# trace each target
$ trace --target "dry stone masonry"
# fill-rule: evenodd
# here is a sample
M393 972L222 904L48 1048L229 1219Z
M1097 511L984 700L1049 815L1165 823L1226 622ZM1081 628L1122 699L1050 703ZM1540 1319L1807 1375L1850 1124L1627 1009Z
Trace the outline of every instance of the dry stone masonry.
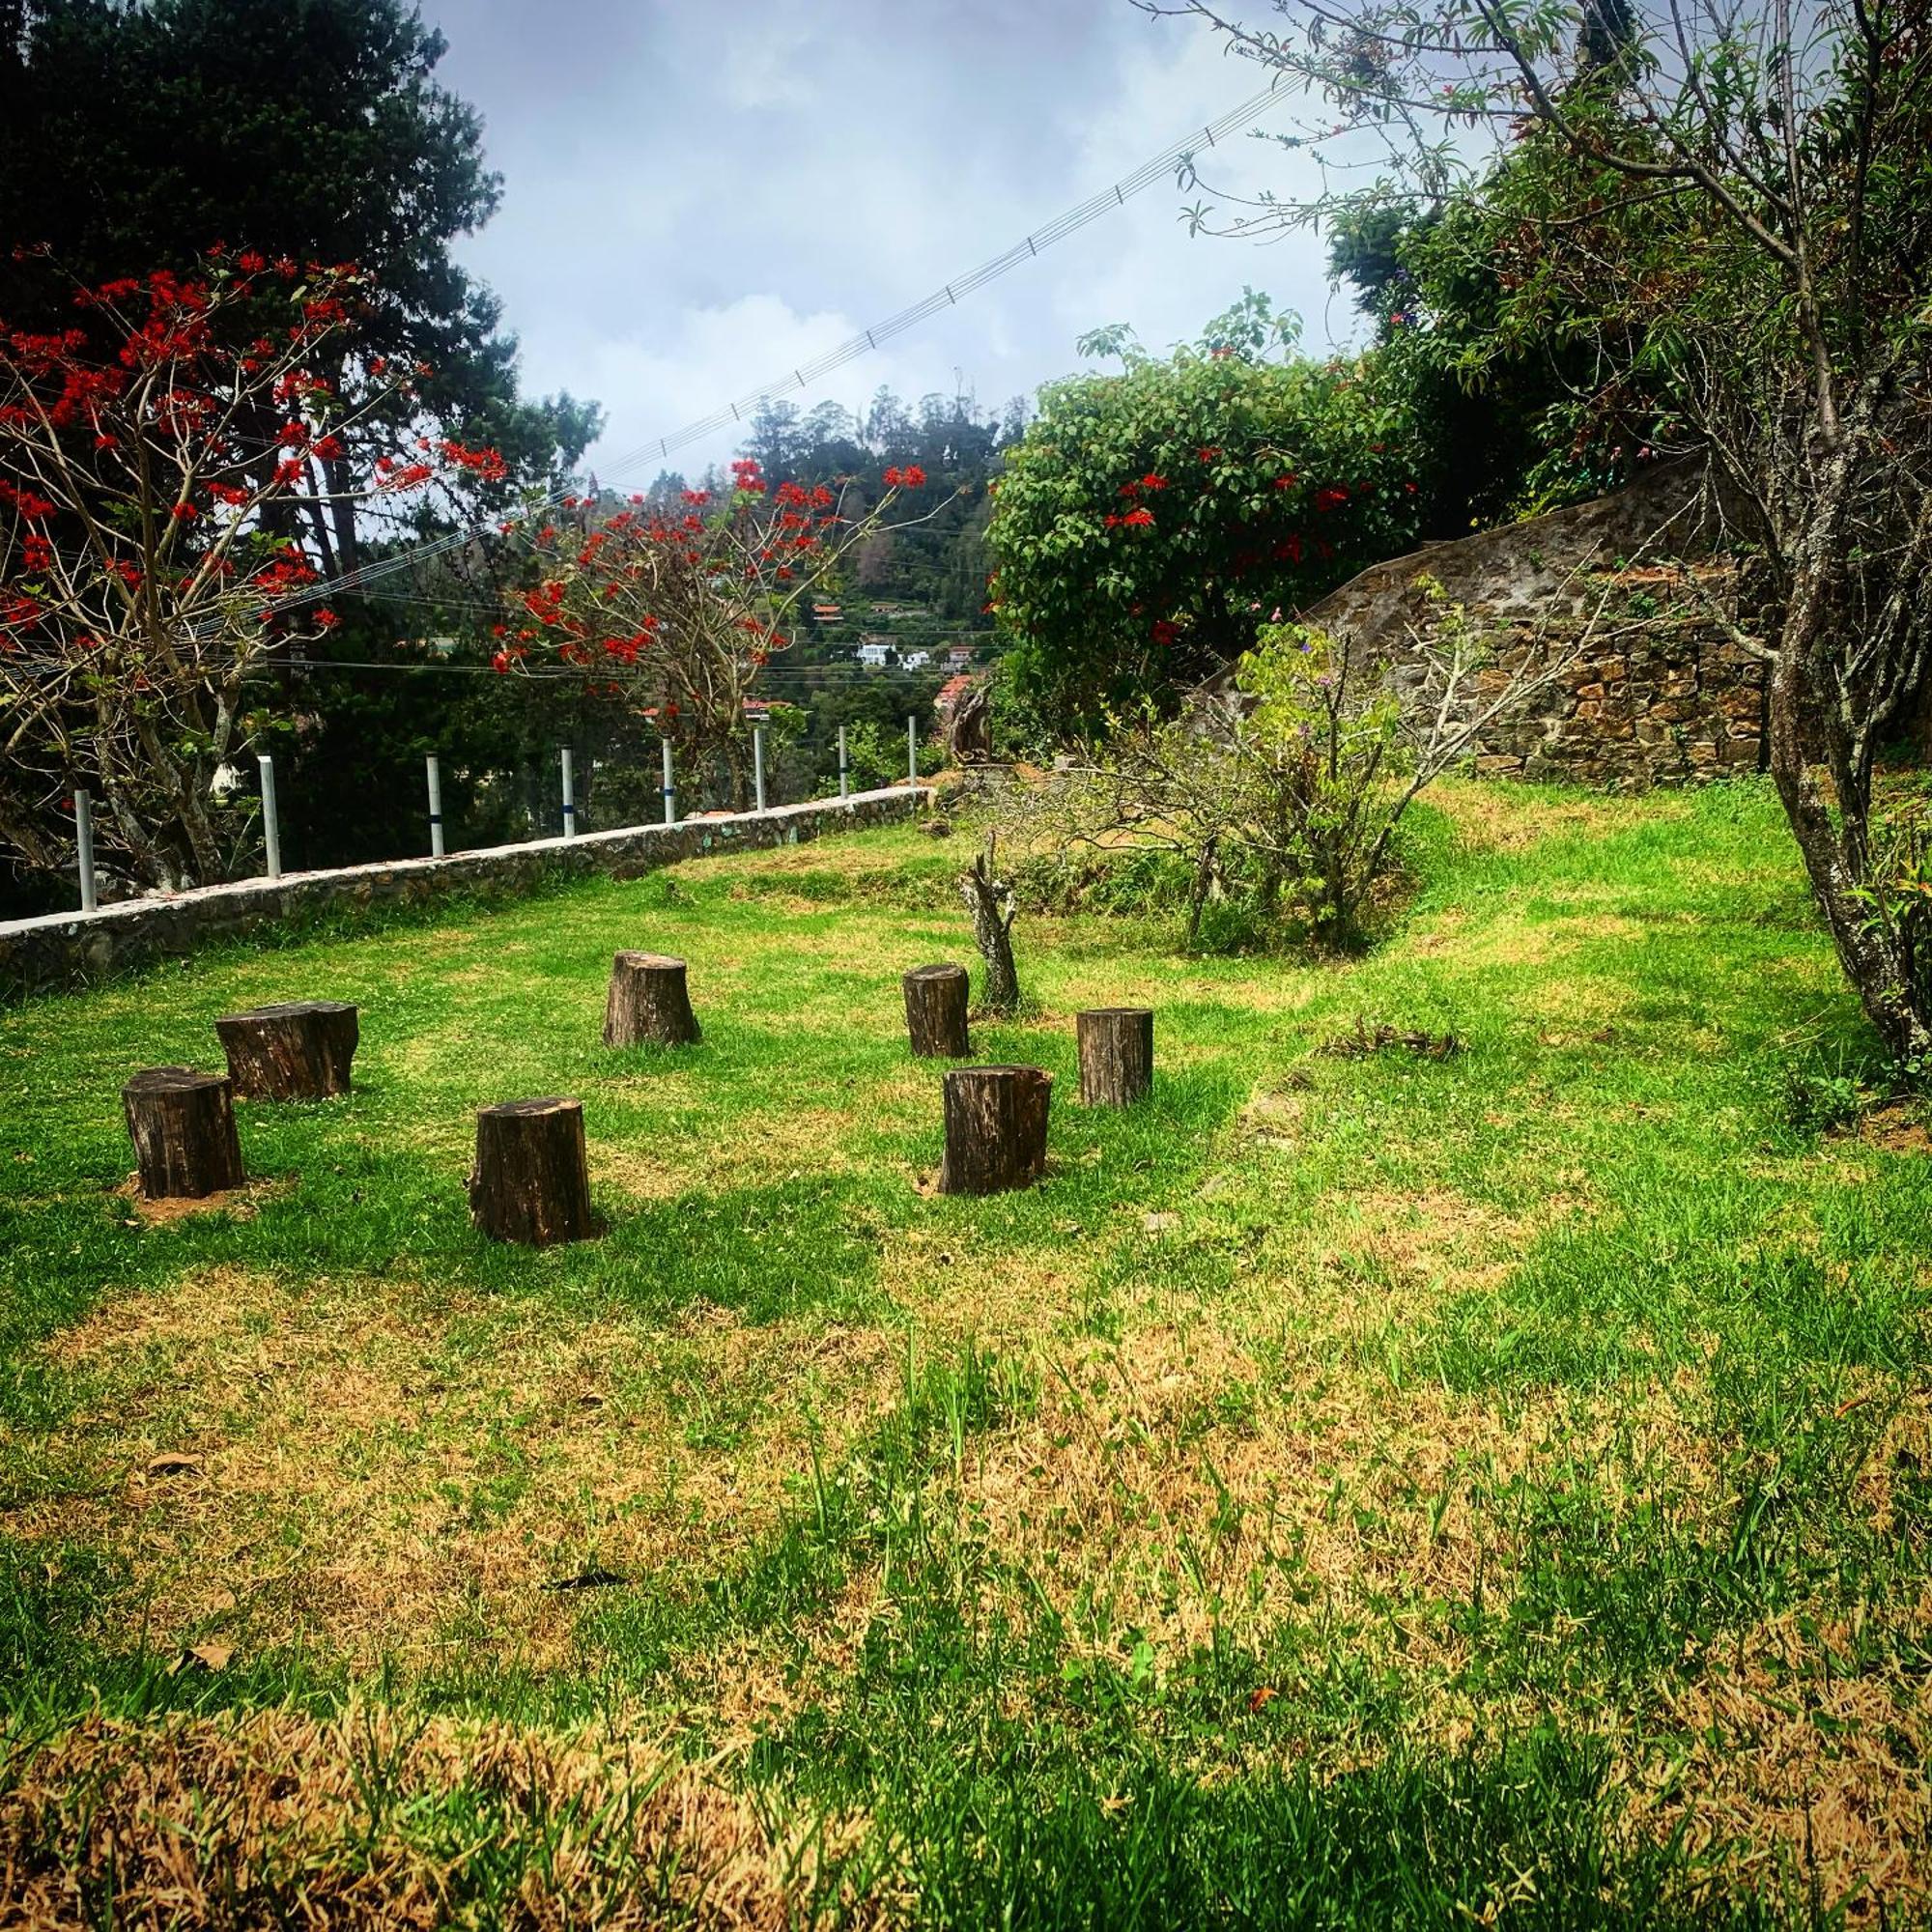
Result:
M1691 478L1679 469L1659 472L1625 492L1376 564L1303 613L1307 622L1350 638L1388 670L1396 691L1415 699L1426 677L1408 640L1433 615L1424 579L1439 583L1448 603L1462 605L1495 659L1478 677L1479 694L1495 695L1520 666L1577 660L1522 709L1486 728L1473 749L1481 775L1560 780L1629 790L1690 782L1763 765L1766 694L1764 666L1734 640L1722 616L1738 600L1734 569L1702 540Z

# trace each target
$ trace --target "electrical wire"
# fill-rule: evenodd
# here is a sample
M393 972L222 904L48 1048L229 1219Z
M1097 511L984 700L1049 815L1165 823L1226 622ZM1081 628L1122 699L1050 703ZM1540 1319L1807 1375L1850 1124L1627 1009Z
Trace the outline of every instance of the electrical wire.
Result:
M1042 250L1081 230L1174 170L1205 141L1210 147L1259 119L1267 108L1286 98L1277 81L1150 157L1126 176L1026 236L1003 253L963 273L917 302L686 426L644 442L615 459L611 473L622 477L639 465L659 461L734 423L742 423L765 402L807 389L827 375L858 359L1039 255ZM295 608L349 591L360 591L376 582L473 540L482 526L480 522L288 594L274 608ZM558 489L545 500L554 503L569 493Z

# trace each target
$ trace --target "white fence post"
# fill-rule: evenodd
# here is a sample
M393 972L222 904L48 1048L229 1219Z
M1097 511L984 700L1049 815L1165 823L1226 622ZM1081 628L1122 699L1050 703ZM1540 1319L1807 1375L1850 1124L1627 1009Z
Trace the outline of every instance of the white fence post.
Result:
M266 868L268 879L279 879L282 873L275 781L271 756L260 753L259 760Z
M668 825L675 823L677 817L672 747L668 737L662 739L662 791L664 810L664 822Z
M572 755L570 749L564 747L560 753L563 837L573 838L577 832L574 793Z
M93 829L90 795L85 789L75 789L74 798L80 901L80 908L83 913L93 913L99 908L95 866Z
M764 726L760 724L753 727L754 788L755 810L761 813L766 810L765 747Z
M849 769L846 727L841 724L838 728L838 774L839 796L842 801L849 796Z
M426 759L431 850L432 857L440 858L445 855L445 848L439 760L437 754L428 754Z
M909 714L907 720L907 739L909 782L916 788L919 780L918 765L917 715Z

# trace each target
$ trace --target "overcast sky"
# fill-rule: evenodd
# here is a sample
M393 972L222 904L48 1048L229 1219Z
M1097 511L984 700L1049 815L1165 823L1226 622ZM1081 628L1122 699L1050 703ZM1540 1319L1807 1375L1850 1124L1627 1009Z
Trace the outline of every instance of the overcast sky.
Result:
M1121 0L423 0L451 43L440 77L485 115L489 159L506 181L502 211L460 254L503 297L531 393L567 389L604 404L610 427L591 458L604 482L639 488L661 467L639 447L745 394L977 266L1255 92L1267 77L1189 22L1151 19ZM1320 242L1302 233L1267 245L1187 236L1179 187L1166 181L800 399L860 406L884 382L910 399L961 384L994 407L1077 366L1075 336L1102 323L1129 322L1151 347L1190 336L1250 283L1304 314L1310 345L1352 335L1348 299L1327 290ZM1216 176L1234 185L1306 187L1291 154L1242 138L1216 153ZM675 459L689 472L730 451L724 438ZM1292 105L1263 124L1291 128Z

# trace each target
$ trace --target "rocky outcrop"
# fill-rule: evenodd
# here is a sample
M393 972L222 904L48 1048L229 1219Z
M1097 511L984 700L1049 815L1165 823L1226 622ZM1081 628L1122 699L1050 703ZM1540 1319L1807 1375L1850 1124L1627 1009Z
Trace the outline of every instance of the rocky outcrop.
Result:
M1428 582L1440 584L1446 603L1462 605L1492 654L1477 690L1493 695L1520 667L1561 665L1560 676L1520 710L1484 728L1473 749L1477 771L1487 775L1565 780L1624 789L1690 782L1738 769L1759 770L1764 758L1766 680L1762 662L1736 642L1727 617L1739 604L1735 568L1712 543L1694 469L1680 466L1658 470L1615 495L1435 546L1373 566L1303 612L1303 620L1347 638L1406 696L1417 694L1425 675L1413 642L1435 617Z

